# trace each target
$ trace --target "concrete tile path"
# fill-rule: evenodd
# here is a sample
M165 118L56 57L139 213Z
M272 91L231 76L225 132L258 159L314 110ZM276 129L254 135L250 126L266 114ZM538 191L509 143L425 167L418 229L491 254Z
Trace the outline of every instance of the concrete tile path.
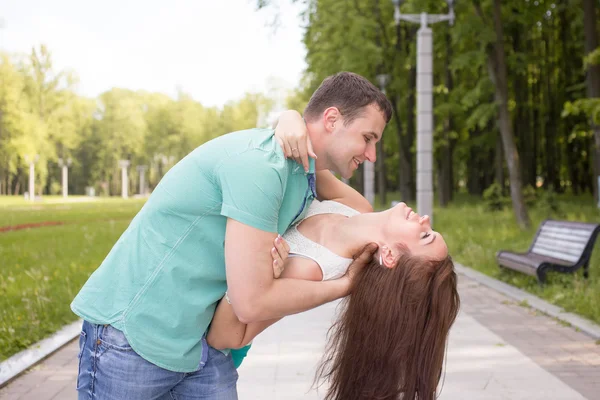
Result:
M441 400L479 399L484 400L563 400L600 399L600 346L591 338L548 317L516 304L503 295L461 275L459 283L462 305L461 312L451 332L446 369L440 396ZM305 313L286 318L259 336L241 368L238 388L240 400L262 400L323 399L326 387L316 391L311 388L315 370L323 351L326 333L334 316L336 302ZM74 341L31 370L0 390L0 400L73 400L77 397L74 389L77 371L77 342Z

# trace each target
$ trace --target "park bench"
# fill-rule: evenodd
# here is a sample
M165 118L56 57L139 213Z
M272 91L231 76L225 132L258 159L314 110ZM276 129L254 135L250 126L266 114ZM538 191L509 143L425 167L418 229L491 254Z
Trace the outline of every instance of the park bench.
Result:
M552 220L544 220L540 226L527 253L516 253L502 250L497 253L496 258L499 266L519 271L532 276L536 276L540 284L545 283L547 271L557 271L566 273L575 271L582 267L584 268L584 277L587 278L589 274L589 264L595 240L600 230L600 224Z

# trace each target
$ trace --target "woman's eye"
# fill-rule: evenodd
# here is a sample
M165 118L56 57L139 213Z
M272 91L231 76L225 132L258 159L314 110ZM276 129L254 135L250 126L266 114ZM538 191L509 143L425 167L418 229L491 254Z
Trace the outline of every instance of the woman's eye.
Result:
M424 239L430 236L430 233L428 232L422 232L421 235L421 239Z

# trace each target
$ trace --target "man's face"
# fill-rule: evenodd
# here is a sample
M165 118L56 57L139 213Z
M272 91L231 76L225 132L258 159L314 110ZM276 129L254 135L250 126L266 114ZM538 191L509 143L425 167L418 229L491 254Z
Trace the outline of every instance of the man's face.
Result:
M376 143L381 139L383 131L386 125L383 114L374 104L364 107L363 111L363 115L357 118L345 127L342 120L335 124L332 140L329 145L328 152L329 159L333 170L338 173L344 178L349 179L362 162L366 160L373 162L376 160Z

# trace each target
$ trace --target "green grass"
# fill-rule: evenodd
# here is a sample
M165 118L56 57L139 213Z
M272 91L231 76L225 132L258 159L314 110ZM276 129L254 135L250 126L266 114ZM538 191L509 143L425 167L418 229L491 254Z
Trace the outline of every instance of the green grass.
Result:
M0 233L0 263L2 272L0 276L0 361L44 338L58 330L64 325L77 319L69 307L71 301L88 277L99 265L137 211L142 207L144 201L113 199L90 203L44 204L36 203L32 205L7 200L0 196L0 226L52 220L65 221L70 223L60 226L36 228Z
M486 212L484 205L470 196L458 196L455 202L446 208L434 207L434 228L443 234L453 259L460 263L500 280L523 289L567 310L581 315L600 324L600 239L597 240L590 265L590 279L584 279L582 269L573 274L549 273L548 283L543 287L538 284L535 278L518 272L499 268L494 257L498 250L525 251L527 250L540 223L545 219L551 217L535 207L528 210L533 226L527 230L519 230L511 208L496 212ZM576 197L572 196L559 196L560 207L564 213L563 217L553 218L587 222L600 222L600 211L596 206L591 196ZM391 195L388 200L401 197Z
M26 201L19 197L9 196L0 196L0 228L7 226L48 221L59 221L67 223L80 223L111 219L130 219L141 207L145 200L141 199L100 198L90 201L83 196L69 198L69 202L64 202L60 196L45 196L43 201L31 203Z
M21 198L0 197L0 226L47 221L65 221L66 225L28 229L0 233L0 361L42 339L77 318L69 309L70 303L88 277L97 267L143 204L143 200L104 199L91 202L74 202L62 203L60 198L44 198L44 202L28 203ZM447 208L434 208L435 229L443 234L456 261L498 279L526 290L568 310L600 323L600 243L595 246L588 280L583 279L581 270L574 275L553 273L549 275L549 283L543 287L538 286L536 279L516 272L498 269L494 254L501 249L523 251L527 249L539 224L546 216L540 210L530 209L533 227L526 231L519 230L511 210L489 213L477 199L466 196L458 196L457 200ZM600 213L590 197L560 197L566 219L582 221L600 221ZM401 198L390 193L388 201Z

